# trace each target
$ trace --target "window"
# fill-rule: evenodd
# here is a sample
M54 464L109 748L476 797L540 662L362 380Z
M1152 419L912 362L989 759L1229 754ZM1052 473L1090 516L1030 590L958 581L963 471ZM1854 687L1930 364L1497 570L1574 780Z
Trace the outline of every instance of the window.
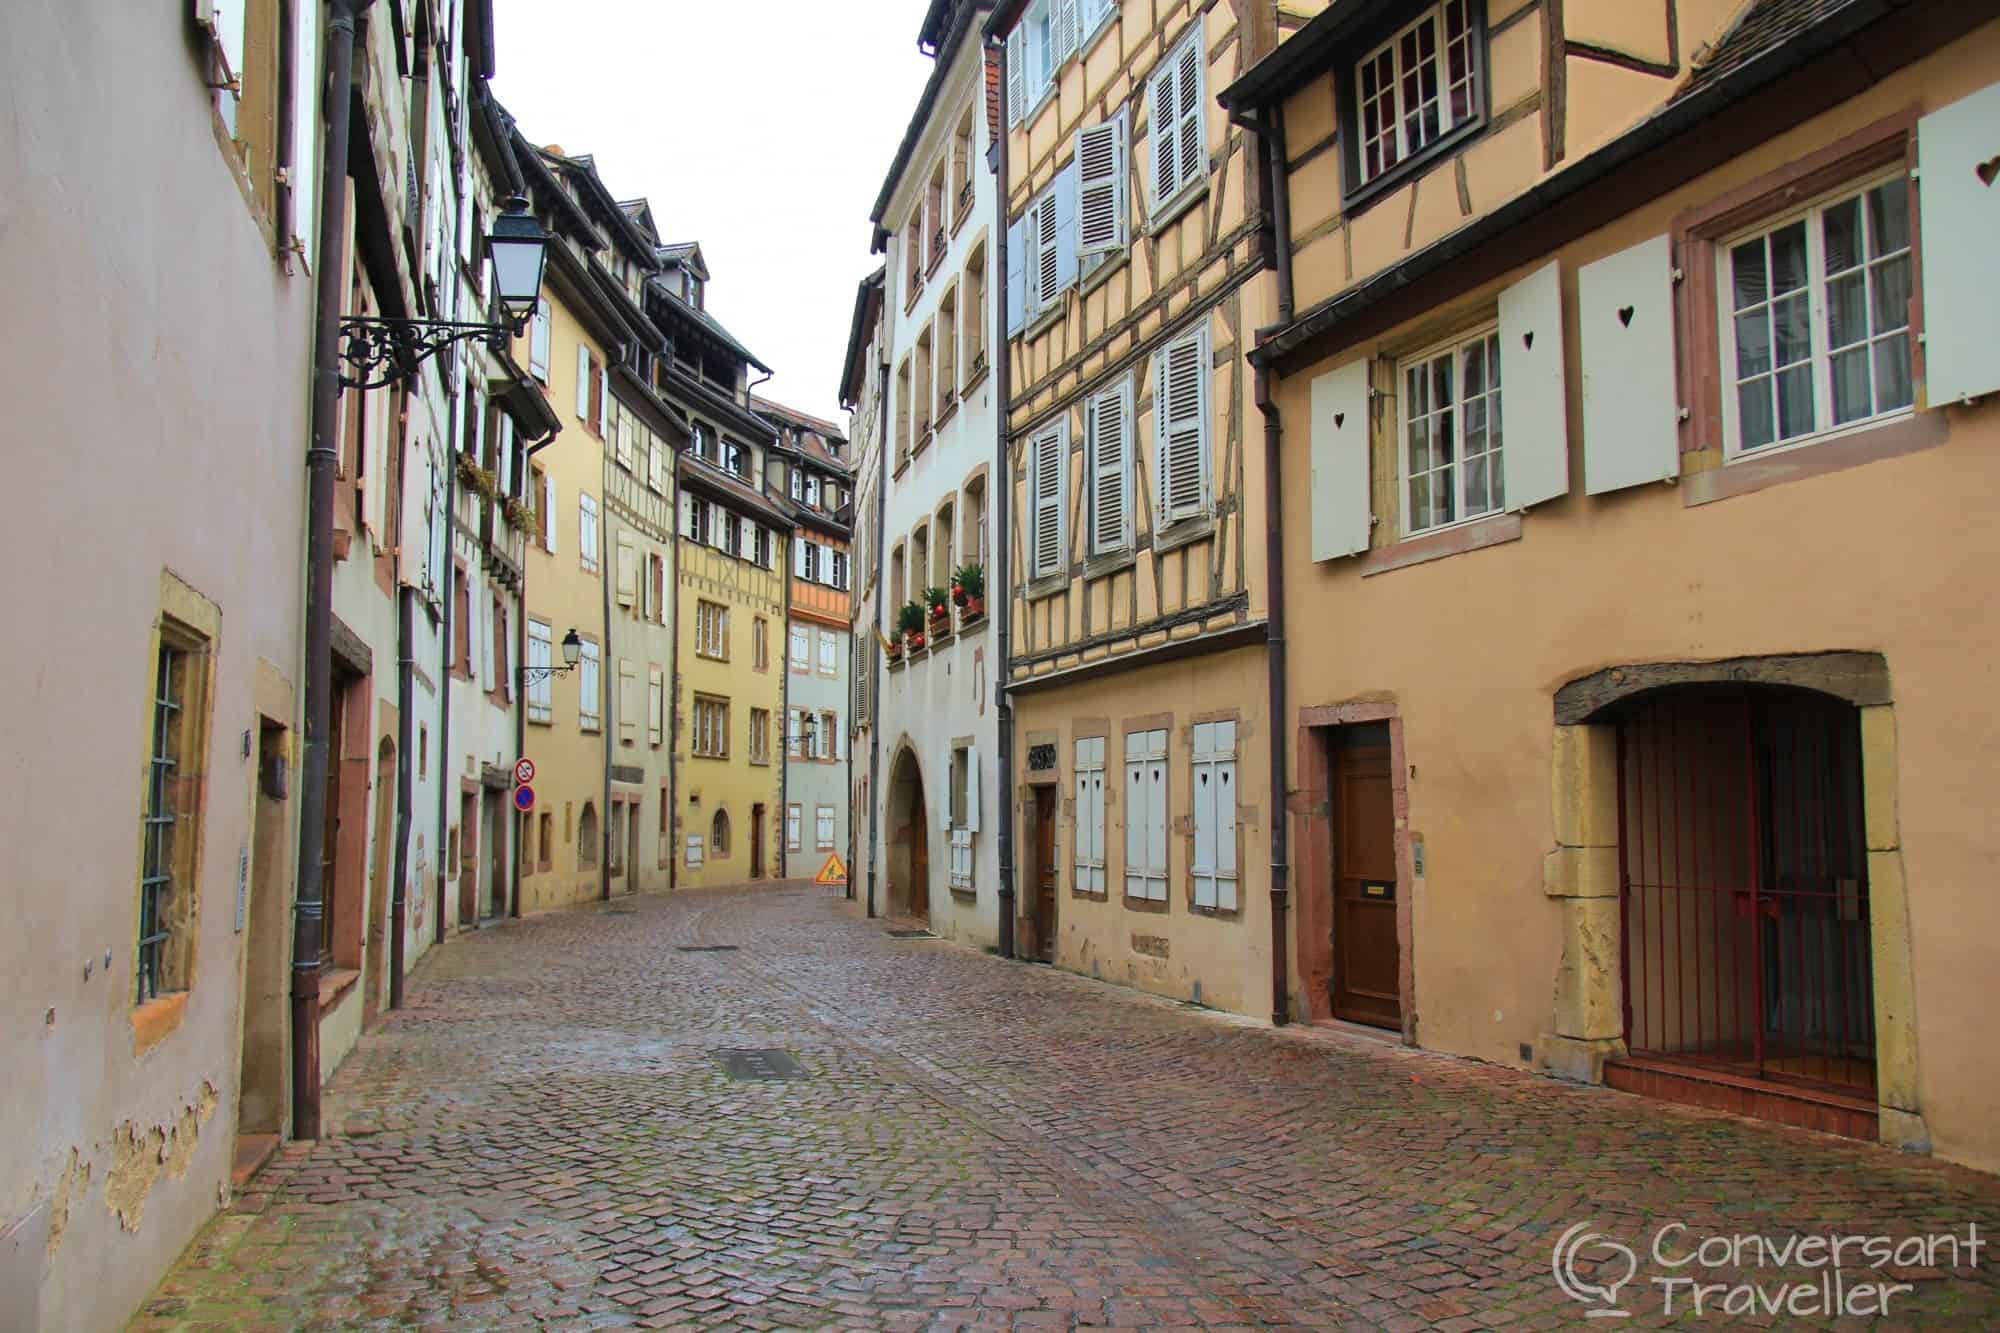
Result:
M816 846L818 850L827 851L835 849L836 819L834 807L827 805L817 805L816 810Z
M1167 731L1161 728L1128 733L1125 738L1126 800L1125 896L1132 899L1165 902L1167 895L1168 826L1167 821Z
M801 538L795 540L793 546L793 575L797 578L810 581L817 579L817 543Z
M1899 175L1808 209L1760 232L1718 247L1718 288L1731 294L1722 318L1722 350L1731 391L1723 394L1725 434L1732 456L1900 412L1913 404L1910 321L1913 292L1908 180Z
M710 850L713 856L718 859L727 858L730 850L730 822L726 809L718 809L715 814L711 823L710 842Z
M578 823L577 840L577 859L579 869L595 868L598 862L600 844L598 817L593 803L586 801L582 807Z
M955 286L947 289L940 301L937 316L936 370L935 381L935 413L940 419L956 398L957 372L955 361L955 347L957 335L957 290Z
M1031 524L1029 557L1031 577L1037 578L1060 574L1066 569L1066 494L1068 475L1068 423L1066 414L1030 439L1030 506Z
M726 470L738 476L747 474L747 450L739 443L725 439L722 444L721 463Z
M547 724L552 721L552 642L550 625L530 618L527 625L528 635L527 666L530 676L527 687L527 718L529 722Z
M906 356L897 371L896 397L896 461L899 466L907 459L911 451L912 435L912 371L910 359Z
M579 661L579 714L580 728L585 731L596 731L601 729L601 717L600 646L593 640L584 640L581 644L581 655Z
M757 764L766 764L770 762L770 710L760 708L751 708L749 721L750 761Z
M810 672L810 641L808 628L795 624L790 630L789 639L789 663L792 671L801 673Z
M1061 296L1076 278L1074 215L1077 164L1073 161L1029 208L1022 222L1020 247L1015 249L1010 238L1010 252L1022 255L1024 307L1021 321L1029 325L1060 308Z
M821 507L822 499L822 490L820 477L808 474L805 483L805 503L816 508Z
M903 544L899 542L892 550L890 565L889 592L888 602L884 609L892 621L895 614L906 602L906 562Z
M686 865L691 868L699 868L705 863L704 848L704 836L699 833L689 833L687 837L686 854Z
M985 477L981 474L967 482L964 490L962 550L966 560L986 566L985 529Z
M954 135L951 154L952 170L953 207L956 218L962 219L972 202L974 190L973 175L974 108L966 106Z
M916 294L921 289L923 270L923 210L920 202L910 216L904 230L904 247L906 258L906 307L913 302Z
M697 757L726 758L728 754L729 726L729 705L727 700L705 696L695 696L693 709L692 753Z
M1035 0L1008 36L1006 58L1008 73L1007 101L1009 126L1015 125L1032 115L1055 89L1054 75L1065 59L1077 50L1076 0Z
M956 540L957 532L954 502L948 499L942 504L934 518L933 529L936 535L936 542L933 586L949 589L956 567Z
M1078 738L1074 744L1074 809L1075 813L1074 888L1078 893L1106 894L1104 781L1105 737Z
M983 239L972 252L968 260L964 282L965 302L961 322L961 345L966 378L976 373L984 365L984 327L986 282L986 248Z
M801 839L802 807L798 804L791 804L787 806L786 821L786 839L787 849L794 852L802 850Z
M698 421L692 424L692 440L691 451L701 460L713 463L717 461L716 435L712 428Z
M724 661L728 660L728 607L701 599L697 605L695 648L698 656Z
M610 826L607 850L608 869L615 875L622 873L624 868L623 861L627 807L623 801L614 800L610 808Z
M1237 909L1236 726L1234 721L1197 722L1193 727L1193 751L1191 773L1194 837L1192 864L1194 907L1227 912Z
M1475 57L1472 0L1450 0L1432 7L1359 62L1354 83L1359 113L1357 180L1365 185L1461 126L1477 120L1482 108Z
M668 789L663 785L660 794L660 801L658 809L658 824L656 832L657 863L660 868L668 867L671 859L671 806Z
M648 586L650 597L649 607L651 618L659 625L666 625L666 596L665 561L662 555L655 553L648 556L649 579Z
M948 777L949 817L949 885L956 890L970 893L974 888L974 838L980 826L980 774L977 748L970 745L953 746Z
M1199 327L1167 344L1155 357L1155 441L1159 519L1162 528L1179 520L1206 516L1210 506L1210 359L1208 327L1204 321Z
M648 741L651 746L658 747L664 743L665 701L664 672L660 667L649 667L648 678Z
M1405 486L1405 532L1413 534L1502 510L1505 502L1501 455L1500 341L1496 330L1486 330L1447 348L1423 355L1401 366L1403 430L1401 463Z
M838 641L833 631L822 628L817 631L818 655L818 666L819 674L830 677L838 675Z
M758 567L767 569L774 568L773 533L759 524L755 529L754 560Z
M1078 196L1076 251L1088 270L1126 247L1129 236L1129 208L1127 202L1127 112L1123 107L1111 120L1076 131L1076 159L1078 174Z
M708 501L684 494L682 498L683 516L683 534L688 540L704 545L710 544L712 507Z
M538 856L537 865L538 869L545 871L552 868L553 843L553 815L544 811L539 817L538 826L537 849Z
M597 500L588 494L579 494L580 552L581 567L587 572L594 573L599 569L598 523L599 512Z
M1086 405L1086 457L1088 470L1089 554L1094 557L1127 551L1135 541L1131 498L1132 478L1132 382L1129 378L1094 397Z
M930 247L928 263L933 269L942 258L946 248L946 215L945 202L946 180L946 162L941 156L934 168L926 199L926 208L930 234Z
M814 736L814 757L830 761L839 760L840 728L837 713L829 710L820 713Z
M797 708L787 709L787 755L794 758L805 758L806 754L803 732L804 710Z
M190 987L196 926L200 803L206 728L205 694L208 660L207 642L177 625L163 620L153 673L149 754L142 807L142 854L137 942L137 1004Z
M742 521L736 514L724 512L721 516L719 545L724 552L734 557L740 557L742 553L741 533Z
M753 617L753 669L760 672L769 671L768 627L769 623L765 617Z
M1118 0L1080 0L1080 11L1081 39L1086 43L1101 30L1118 9Z
M803 484L804 474L803 470L793 465L789 470L789 494L791 499L795 501L802 501L804 497L804 488Z
M932 359L933 329L928 323L918 335L915 350L915 367L914 400L916 438L913 448L921 448L932 426L933 363Z
M1206 142L1205 53L1201 21L1198 17L1186 40L1163 63L1149 84L1150 120L1149 137L1153 156L1152 208L1156 218L1182 200L1196 186L1206 180L1208 167Z

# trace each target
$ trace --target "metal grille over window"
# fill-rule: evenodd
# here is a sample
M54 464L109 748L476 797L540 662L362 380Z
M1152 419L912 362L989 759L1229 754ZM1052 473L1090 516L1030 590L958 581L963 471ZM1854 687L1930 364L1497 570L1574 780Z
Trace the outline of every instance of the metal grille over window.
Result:
M156 997L162 989L162 947L172 934L166 924L166 912L175 889L173 868L177 786L187 653L162 645L159 651L146 803L143 819L144 853L142 868L138 954L138 1001L142 1003Z

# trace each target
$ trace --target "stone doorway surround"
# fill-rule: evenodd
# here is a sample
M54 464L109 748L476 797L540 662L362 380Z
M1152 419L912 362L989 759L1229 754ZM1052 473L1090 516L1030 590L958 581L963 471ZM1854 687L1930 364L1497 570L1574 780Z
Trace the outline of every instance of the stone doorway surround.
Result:
M1896 728L1887 662L1879 653L1827 652L1703 661L1660 662L1608 667L1570 681L1555 692L1551 774L1552 819L1556 846L1544 858L1543 891L1560 909L1561 958L1554 986L1551 1031L1543 1033L1536 1049L1542 1069L1559 1077L1601 1084L1606 1061L1625 1056L1622 967L1616 705L1652 690L1687 685L1724 683L1792 686L1842 700L1857 708L1861 726L1863 809L1869 882L1880 1140L1905 1150L1929 1151L1929 1137L1921 1111L1908 901L1899 834Z

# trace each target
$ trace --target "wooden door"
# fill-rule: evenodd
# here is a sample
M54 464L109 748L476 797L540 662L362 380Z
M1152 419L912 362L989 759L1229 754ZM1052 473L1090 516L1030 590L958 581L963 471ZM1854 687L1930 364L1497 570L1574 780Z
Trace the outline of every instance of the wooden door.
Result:
M1035 838L1036 874L1033 913L1036 956L1047 962L1054 962L1057 924L1057 899L1058 871L1055 840L1056 814L1056 788L1035 787Z
M322 905L319 952L319 961L323 967L332 967L334 952L334 924L338 920L336 895L338 886L337 852L341 806L340 778L345 756L344 730L347 686L342 676L335 673L329 692L329 719L326 740L327 759L321 856L321 893Z
M765 874L764 864L765 816L766 807L761 804L753 805L751 821L751 867L750 871L752 879L763 879Z
M1393 831L1393 814L1388 747L1372 745L1334 750L1334 895L1332 1009L1335 1018L1397 1029L1401 1027L1400 962L1397 932L1398 886Z
M911 874L910 897L910 915L921 920L928 921L929 895L928 820L921 783L912 783L913 790L910 831L910 858Z

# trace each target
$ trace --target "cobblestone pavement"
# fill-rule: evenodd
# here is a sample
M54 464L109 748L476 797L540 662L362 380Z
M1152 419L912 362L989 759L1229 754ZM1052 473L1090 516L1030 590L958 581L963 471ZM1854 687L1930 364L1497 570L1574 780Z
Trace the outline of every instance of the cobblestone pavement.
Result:
M452 943L423 964L403 1009L365 1039L331 1084L326 1140L289 1148L200 1237L133 1322L135 1328L1065 1327L1550 1327L1584 1322L1551 1276L1551 1245L1576 1221L1644 1247L1660 1224L1686 1222L1687 1234L1910 1234L2000 1232L2000 1181L1922 1159L1316 1030L1275 1031L932 940L895 940L818 889L686 893L511 924ZM1896 1268L1895 1326L1969 1327L2000 1322L1994 1266L1952 1267ZM782 1047L806 1077L742 1082L726 1076L716 1051ZM1652 1263L1619 1295L1643 1324L1664 1317ZM1818 1293L1820 1273L1797 1269L1703 1273L1705 1280L1808 1278ZM1618 1261L1595 1249L1577 1271L1586 1281L1616 1281ZM1886 1279L1850 1250L1842 1287Z

